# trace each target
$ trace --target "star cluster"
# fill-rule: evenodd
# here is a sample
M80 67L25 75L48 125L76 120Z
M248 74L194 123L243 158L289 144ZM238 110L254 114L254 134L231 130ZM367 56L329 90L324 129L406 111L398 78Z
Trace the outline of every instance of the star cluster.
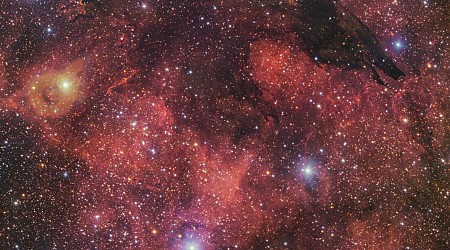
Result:
M445 1L293 0L270 1L212 0L117 0L0 0L0 236L0 249L183 249L190 250L223 249L448 249L450 236L450 137L449 20L448 5Z

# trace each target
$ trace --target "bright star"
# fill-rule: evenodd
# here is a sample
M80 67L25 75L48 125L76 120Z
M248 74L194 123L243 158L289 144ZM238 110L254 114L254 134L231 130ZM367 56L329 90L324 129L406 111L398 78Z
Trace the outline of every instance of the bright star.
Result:
M304 173L309 175L310 174L312 173L312 169L309 167L307 167L303 169L303 171Z
M183 249L186 250L200 250L201 248L200 244L196 241L194 240L190 240L186 242L185 243Z
M398 40L394 43L395 48L398 50L400 50L404 48L405 46L403 42L404 41Z
M66 89L68 89L70 87L70 83L66 81L62 82L62 87Z

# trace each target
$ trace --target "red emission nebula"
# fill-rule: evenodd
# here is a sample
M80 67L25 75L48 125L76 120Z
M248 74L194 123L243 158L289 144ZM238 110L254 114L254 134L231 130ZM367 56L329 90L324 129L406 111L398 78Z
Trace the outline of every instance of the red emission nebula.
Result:
M0 0L0 249L181 249L186 250L245 249L450 249L450 112L449 31L450 17L448 1L376 0L27 0Z

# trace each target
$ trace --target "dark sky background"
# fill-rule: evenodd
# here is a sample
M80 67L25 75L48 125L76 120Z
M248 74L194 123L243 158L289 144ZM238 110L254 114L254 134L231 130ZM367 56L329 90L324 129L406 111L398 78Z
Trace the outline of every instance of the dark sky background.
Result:
M449 7L447 1L315 0L203 0L116 0L0 0L0 249L182 249L197 250L220 249L448 249L450 236L450 156Z

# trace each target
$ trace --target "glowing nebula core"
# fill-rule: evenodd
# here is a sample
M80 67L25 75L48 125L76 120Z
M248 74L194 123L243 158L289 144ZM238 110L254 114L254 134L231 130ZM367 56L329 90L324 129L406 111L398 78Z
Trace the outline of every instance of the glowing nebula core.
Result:
M40 116L54 118L64 115L78 102L82 101L83 94L82 89L83 79L80 73L83 69L83 60L76 60L64 68L56 70L48 70L30 79L27 89L27 93L29 101L35 112Z

